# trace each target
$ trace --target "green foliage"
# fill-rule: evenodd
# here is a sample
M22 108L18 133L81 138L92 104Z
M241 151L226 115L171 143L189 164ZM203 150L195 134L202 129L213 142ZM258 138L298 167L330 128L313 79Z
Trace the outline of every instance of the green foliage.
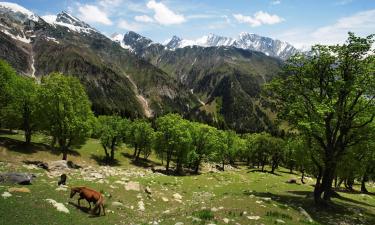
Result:
M155 136L155 132L150 123L146 121L138 119L131 123L129 131L127 138L127 142L131 144L134 148L135 149L134 153L133 157L134 156L136 161L139 159L141 152L146 160L151 153L151 150L153 145Z
M99 138L102 146L105 152L107 162L109 160L113 161L116 147L120 145L125 137L129 127L130 122L126 119L122 119L121 117L117 116L99 116L98 119L97 135ZM111 149L109 154L108 149Z
M3 109L4 107L12 101L13 94L14 88L13 90L14 85L17 75L15 70L6 62L2 60L0 60L0 94L1 92L0 99L0 119L2 119Z
M70 76L66 76L56 73L54 73L42 79L40 95L41 111L42 115L41 118L45 119L43 128L53 137L55 138L63 152L63 159L67 159L67 149L74 146L84 143L91 133L94 121L94 117L90 107L91 105L83 87L80 83L78 79Z
M3 113L4 125L9 128L20 129L25 130L25 135L26 143L30 144L32 132L37 129L39 125L40 105L38 93L39 91L39 87L33 79L26 77L17 76L14 80L12 87L12 100L4 109Z
M158 132L156 136L157 139L156 150L163 159L166 158L166 166L167 172L169 169L169 165L171 161L176 163L176 173L182 173L182 168L183 164L187 161L187 157L191 146L192 139L189 131L190 125L188 121L183 119L180 115L174 114L170 114L157 118L156 123Z
M317 181L315 198L318 202L323 192L325 201L330 199L332 179L340 159L347 151L350 145L354 145L364 140L360 132L371 124L375 116L375 79L374 75L375 65L375 52L371 48L373 41L373 35L363 38L357 37L350 32L346 43L342 45L327 46L315 45L310 55L300 54L293 57L287 62L280 77L267 84L264 92L273 100L278 111L278 117L285 120L302 134L308 137L312 137L320 146L314 154L316 167L323 171L322 184L320 187L320 177Z

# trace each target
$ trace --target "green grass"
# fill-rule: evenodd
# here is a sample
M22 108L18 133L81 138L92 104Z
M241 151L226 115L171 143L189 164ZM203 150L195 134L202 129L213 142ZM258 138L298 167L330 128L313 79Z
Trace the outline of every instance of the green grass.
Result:
M15 140L22 140L22 135L0 135L0 171L18 171L31 172L37 175L35 182L28 186L32 193L13 193L12 197L5 199L0 196L0 224L148 224L157 220L160 224L173 225L180 221L186 224L225 224L223 219L230 219L229 224L275 224L276 220L280 219L291 225L304 224L309 224L297 208L303 207L312 217L316 224L338 224L344 222L348 224L375 224L375 196L356 193L340 193L342 199L334 199L334 206L327 209L320 209L315 207L311 198L306 198L306 194L311 193L314 180L308 180L306 185L288 184L285 181L291 178L297 178L297 175L289 174L286 169L280 168L276 175L258 172L242 167L237 171L232 170L218 173L206 173L196 176L167 176L160 174L153 174L150 170L143 167L134 165L129 158L133 150L123 145L116 153L117 164L113 168L120 173L105 177L101 183L99 178L93 181L85 180L79 170L71 170L68 174L68 186L85 185L104 192L106 197L106 209L110 210L106 216L94 217L87 213L87 203L82 201L82 209L76 206L78 196L70 200L68 191L57 191L57 178L50 178L45 170L39 169L30 171L22 165L24 160L37 160L48 161L61 159L59 152L53 150L42 144L47 144L48 140L42 135L37 135L33 140L34 144L32 148L24 148L21 142ZM100 160L96 160L104 155L99 143L96 139L92 139L67 158L84 167L91 166L100 173L107 167L99 167ZM118 182L124 179L139 182L142 186L142 191L126 191L123 184ZM71 213L67 214L59 212L46 201L48 197L65 204ZM146 166L160 163L153 154ZM145 206L145 212L138 211L138 202L142 199ZM13 185L0 185L0 195ZM175 201L172 194L179 193L182 197L182 202ZM143 191L146 186L150 187L152 191L151 197ZM111 205L114 201L124 203L119 207ZM247 216L259 216L260 220L250 220ZM368 185L370 192L375 192L374 186ZM168 198L168 202L163 202L162 197Z

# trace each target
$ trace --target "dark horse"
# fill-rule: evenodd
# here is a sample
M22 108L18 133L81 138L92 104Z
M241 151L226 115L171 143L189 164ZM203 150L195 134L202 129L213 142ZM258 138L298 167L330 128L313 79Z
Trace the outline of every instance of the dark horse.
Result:
M71 198L77 193L79 193L80 197L78 200L78 206L80 206L80 200L85 199L86 199L90 206L89 209L91 209L91 203L92 201L95 205L96 206L92 209L92 213L95 213L99 208L98 215L102 214L101 213L101 211L102 209L105 216L104 200L103 196L98 192L89 188L85 187L72 187L71 190L70 198Z

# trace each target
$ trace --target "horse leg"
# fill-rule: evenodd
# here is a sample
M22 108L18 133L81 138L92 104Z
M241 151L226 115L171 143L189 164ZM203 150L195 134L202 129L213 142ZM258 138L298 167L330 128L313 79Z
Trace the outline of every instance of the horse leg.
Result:
M82 198L84 197L80 197L78 200L78 206L80 206L80 200L84 199Z

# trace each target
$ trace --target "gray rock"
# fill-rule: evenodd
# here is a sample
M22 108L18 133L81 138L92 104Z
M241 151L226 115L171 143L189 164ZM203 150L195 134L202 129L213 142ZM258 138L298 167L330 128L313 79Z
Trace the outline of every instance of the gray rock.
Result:
M69 169L69 168L68 164L66 160L60 160L56 161L53 161L48 164L48 170L52 171L61 170Z
M0 183L9 183L25 185L31 184L32 180L36 177L34 174L30 174L13 172L14 173L4 173L0 174Z

